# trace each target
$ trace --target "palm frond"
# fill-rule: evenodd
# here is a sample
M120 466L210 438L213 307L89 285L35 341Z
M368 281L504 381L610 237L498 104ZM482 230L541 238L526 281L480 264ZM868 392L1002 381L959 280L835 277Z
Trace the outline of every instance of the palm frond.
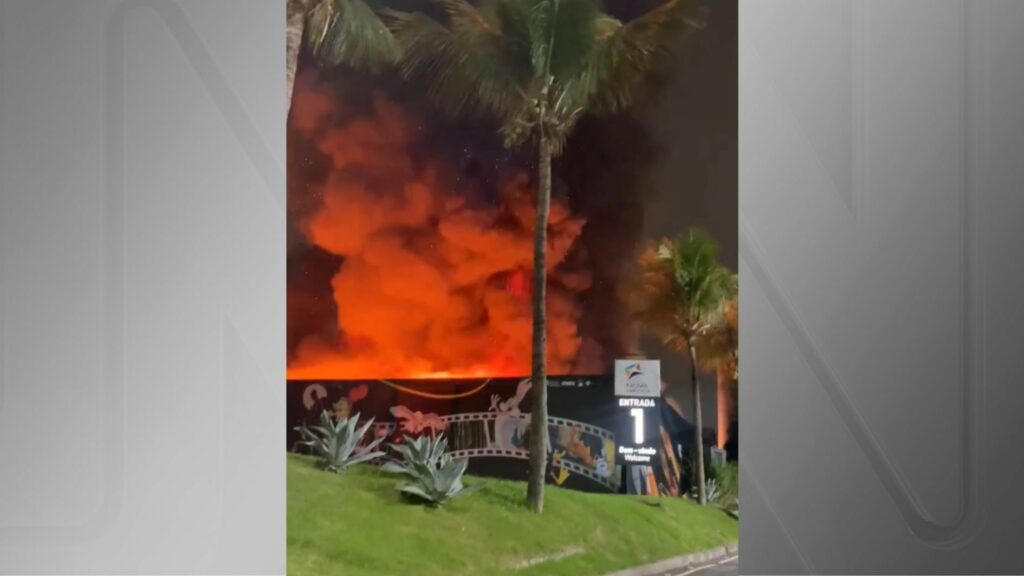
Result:
M704 232L697 230L690 230L688 236L677 239L672 250L673 270L675 281L687 303L691 319L695 321L715 311L735 290L734 276L717 262L717 244Z
M355 67L376 71L386 65L397 61L400 56L399 45L385 24L364 0L320 0L310 10L307 17L306 40L312 51L321 61L334 65L342 63Z
M666 35L670 32L682 30L691 31L702 29L705 24L704 11L698 0L670 0L664 4L633 20L623 23L608 15L603 16L597 24L596 32L598 41L588 61L588 69L580 78L574 89L584 94L590 108L599 113L614 112L627 107L632 103L637 90L653 67L659 53L664 49Z
M559 154L576 123L587 111L615 111L629 104L638 85L653 65L656 53L664 44L664 34L679 24L694 28L700 25L696 0L668 0L665 4L625 24L602 12L599 0L434 0L444 14L439 19L420 12L385 11L381 12L402 53L401 68L405 76L423 81L429 97L454 116L467 112L493 116L499 121L506 146L513 147L541 136L555 155Z
M532 69L526 12L510 3L486 14L464 0L439 0L448 17L446 22L441 22L422 13L412 13L389 10L381 13L403 52L401 68L404 75L424 81L429 95L443 108L453 114L468 112L494 115L503 122L514 115L526 104L524 88L532 77Z
M602 16L600 1L594 0L549 0L543 4L549 4L551 15L548 20L548 35L553 41L549 52L548 72L557 84L568 85L585 72L591 55L598 41L597 32L598 19ZM535 8L539 11L547 6Z
M738 374L738 330L737 301L734 294L731 299L725 301L719 309L713 313L709 314L706 329L695 338L695 345L701 369L708 372L720 370L735 379Z
M640 271L639 277L627 294L627 303L633 316L644 328L660 337L665 344L687 355L691 346L699 346L710 353L711 349L734 350L734 331L727 302L735 298L737 289L737 277L717 261L717 246L711 238L699 230L692 230L674 240L664 240L647 248L638 259Z

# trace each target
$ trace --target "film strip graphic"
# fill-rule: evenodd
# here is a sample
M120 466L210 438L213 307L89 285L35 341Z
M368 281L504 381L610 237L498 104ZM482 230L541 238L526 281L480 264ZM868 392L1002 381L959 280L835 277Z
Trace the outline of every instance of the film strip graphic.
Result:
M493 448L471 448L452 451L451 453L453 457L458 458L489 457L506 457L522 459L528 459L529 454L526 449L508 450Z
M548 426L556 425L570 428L577 427L583 432L605 440L615 441L614 433L602 428L582 422L558 417L548 417ZM494 413L467 413L440 417L448 425L453 423L484 422L495 421L498 416ZM371 428L377 435L392 435L399 426L393 422L375 422ZM520 414L513 417L527 422L529 415Z
M569 428L579 428L581 432L597 437L603 440L615 441L615 434L606 429L579 421L557 417L548 417L548 426L561 426ZM497 420L499 414L492 412L478 412L476 413L469 413L441 416L441 420L445 422L446 426L454 423L489 422ZM393 422L375 422L371 428L379 435L392 435L399 426ZM525 421L529 420L529 414L520 414L510 417Z
M489 433L480 439L486 438L481 446L457 448L450 451L454 458L473 458L486 457L511 458L525 460L530 456L527 449L503 449L488 445L490 437ZM577 428L583 433L605 440L614 442L615 438L613 433L603 428L575 420L558 417L548 417L548 426L560 426L568 428ZM497 420L500 414L493 412L475 412L449 415L439 417L446 423L446 429L450 431L453 425L476 423L489 423ZM561 459L557 466L577 475L587 478L613 491L618 488L611 482L611 478L601 476L591 469L566 459ZM394 422L375 422L371 428L376 436L392 437L399 428L399 424ZM522 421L529 421L529 414L516 414L508 417Z
M617 486L611 482L611 477L603 477L597 474L591 469L581 466L571 461L563 460L559 463L559 467L567 469L571 472L588 478L604 486L613 492L617 490Z
M583 432L603 439L614 440L614 434L606 429L579 421L558 417L548 416L548 426L556 425L570 428L577 427ZM483 421L488 422L497 420L500 414L495 412L474 412L440 416L440 419L447 425L454 423L476 422ZM397 425L392 422L378 422L373 425L373 430L387 429L389 433L394 431ZM507 416L529 422L529 414L517 414Z
M548 425L559 425L571 428L578 427L583 432L600 438L604 440L614 441L615 437L613 433L605 429L582 422L558 417L552 417L548 416Z
M526 460L529 456L528 451L524 449L518 450L505 450L484 448L486 449L467 449L454 451L451 453L453 457L458 458L491 457L506 457ZM597 474L592 470L568 460L563 459L558 463L556 467L563 468L575 474L585 477L606 487L611 491L615 491L618 487L611 482L610 478L603 477Z
M495 420L498 414L494 412L475 412L473 413L464 413L442 416L441 419L447 423L469 422L478 421L490 421Z

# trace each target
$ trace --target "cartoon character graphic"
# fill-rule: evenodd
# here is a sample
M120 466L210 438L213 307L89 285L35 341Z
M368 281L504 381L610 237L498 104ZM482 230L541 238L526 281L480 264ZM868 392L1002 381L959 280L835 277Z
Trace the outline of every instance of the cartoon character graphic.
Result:
M570 475L570 472L566 468L562 466L562 460L565 454L564 451L557 450L552 453L552 468L550 472L553 481L559 486L563 485Z
M529 418L524 418L519 409L519 405L532 386L530 379L524 379L518 384L516 394L503 402L498 394L492 395L489 411L496 412L494 431L494 438L488 448L510 451L519 450L514 443L515 437L524 435L529 423Z
M615 455L616 451L615 444L614 440L607 438L603 441L603 458L609 465L615 462Z
M307 411L312 411L317 404L327 396L327 389L321 384L316 383L308 385L303 391L302 398L303 405Z
M444 431L447 425L445 421L436 413L429 413L425 414L420 411L413 411L404 406L395 406L390 409L393 416L400 421L400 430L405 433L412 435L418 435L428 430L434 435Z
M596 461L589 447L581 440L581 429L577 426L573 426L570 431L570 435L568 440L565 444L568 455L575 458L589 468L594 468Z
M367 384L361 384L350 389L347 396L352 405L368 396L369 388Z
M351 410L351 404L347 398L343 397L332 405L332 410L335 420L339 421L349 417Z
M340 420L348 418L351 414L353 405L364 398L368 395L368 386L365 384L361 384L350 389L347 394L332 405L332 410L336 420Z

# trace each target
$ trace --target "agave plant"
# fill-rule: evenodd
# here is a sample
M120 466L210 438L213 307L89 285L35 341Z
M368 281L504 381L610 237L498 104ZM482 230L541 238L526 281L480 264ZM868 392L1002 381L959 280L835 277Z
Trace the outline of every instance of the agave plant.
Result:
M329 411L324 410L320 418L320 426L309 427L302 425L295 427L304 439L298 443L310 448L314 455L319 457L327 471L342 472L351 465L371 460L386 455L381 451L373 450L383 441L383 437L373 439L360 446L361 440L373 423L373 417L358 427L359 414L349 418L334 419Z
M443 434L435 437L422 436L418 438L404 437L404 443L388 445L403 458L384 463L383 469L388 471L402 473L412 477L412 481L398 484L396 489L409 496L423 501L433 506L439 506L449 499L467 495L481 488L483 484L476 484L468 487L463 485L462 478L468 463L466 459L454 459L447 448L447 442Z
M722 493L717 480L713 478L709 478L705 480L705 498L707 503L718 503ZM694 486L691 490L691 497L695 499L699 499L699 493L698 486Z

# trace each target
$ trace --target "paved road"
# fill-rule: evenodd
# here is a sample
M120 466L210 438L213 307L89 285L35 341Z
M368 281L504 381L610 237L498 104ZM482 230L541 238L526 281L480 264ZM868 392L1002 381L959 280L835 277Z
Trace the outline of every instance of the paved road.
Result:
M738 557L734 556L717 562L697 567L693 567L682 570L675 570L663 573L661 576L738 576L739 572L738 561Z

